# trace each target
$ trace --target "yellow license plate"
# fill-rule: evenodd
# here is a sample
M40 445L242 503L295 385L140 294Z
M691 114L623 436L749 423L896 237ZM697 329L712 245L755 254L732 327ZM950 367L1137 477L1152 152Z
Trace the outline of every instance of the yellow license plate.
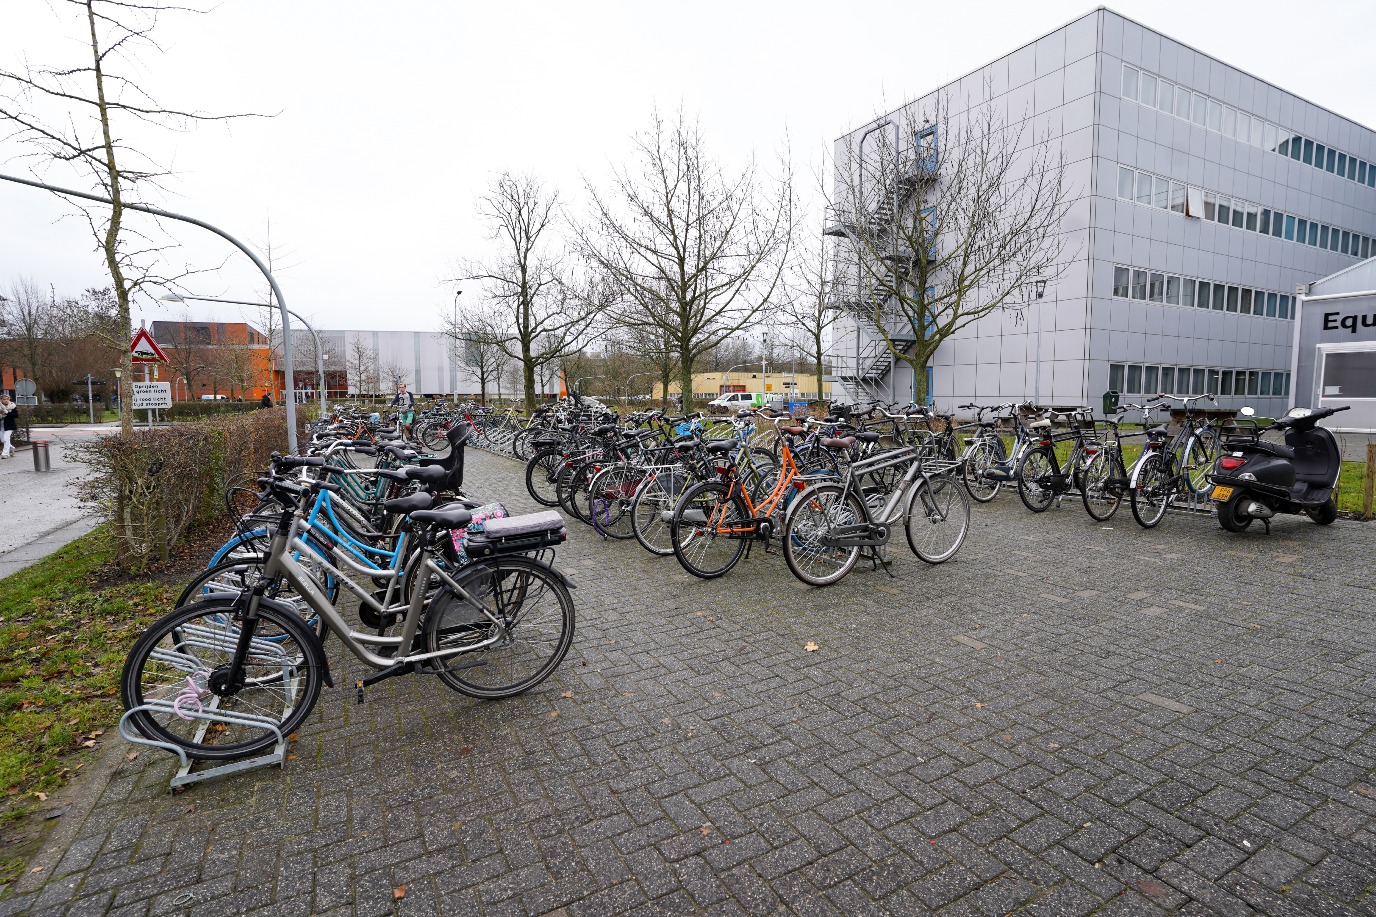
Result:
M1212 500L1221 501L1225 501L1230 498L1233 492L1234 488L1225 486L1215 486L1212 491L1210 496Z

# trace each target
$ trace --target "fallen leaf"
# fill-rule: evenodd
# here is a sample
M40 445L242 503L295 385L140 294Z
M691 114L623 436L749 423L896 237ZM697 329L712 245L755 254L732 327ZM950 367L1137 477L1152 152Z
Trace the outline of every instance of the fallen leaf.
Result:
M553 710L548 713L548 718L557 718L559 715L559 711Z
M129 761L133 761L140 756L141 752L137 750L132 751L125 755L125 759Z
M701 835L706 836L712 834L713 830L710 824L704 824L699 830Z
M94 740L89 740L81 742L81 747L87 748L91 748L95 747L96 743Z
M804 645L805 651L810 653L818 651L820 649L819 645L812 641L810 641Z
M37 873L43 871L46 867L41 866L33 868L29 871L32 873Z
M464 746L459 749L458 754L461 756L467 756L472 754L473 750L471 746Z
M1013 741L1014 737L1012 733L1007 733L1002 735L1003 741Z
M286 737L290 741L297 741L297 734L293 732Z
M570 691L565 692L561 693L560 697L566 699L574 697L574 693Z
M405 884L393 888L393 896L394 900L399 900L405 897L407 888Z
M298 756L293 753L287 755L286 758L288 760L296 760Z
M622 691L622 696L626 697L630 697L635 696L633 692L626 691Z
M40 802L44 802L48 800L48 795L44 792L36 792L35 796L36 795Z
M1049 743L1048 748L1053 750L1058 749L1061 747L1059 743Z
M981 709L985 707L985 704L981 702L976 702L974 706L977 708Z

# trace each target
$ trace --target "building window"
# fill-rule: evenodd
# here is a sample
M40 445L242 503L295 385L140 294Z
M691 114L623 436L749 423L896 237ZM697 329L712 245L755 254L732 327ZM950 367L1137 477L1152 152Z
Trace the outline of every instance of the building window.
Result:
M1158 385L1159 366L1147 366L1144 370L1143 392L1148 393L1156 393L1161 391Z
M1339 176L1345 176L1347 171L1347 158L1346 154L1339 152L1336 158L1336 171Z
M1238 312L1238 287L1229 285L1227 288L1227 298L1226 311L1234 313Z
M1147 272L1134 269L1132 273L1132 298L1136 300L1145 300L1147 297Z
M1272 393L1272 373L1264 370L1261 374L1260 391L1260 396L1270 396Z
M1197 395L1205 393L1205 371L1201 368L1194 368L1192 372L1191 394Z
M1186 210L1186 186L1176 182L1170 182L1170 210L1176 213L1184 214Z
M1215 283L1213 286L1212 297L1212 309L1216 311L1224 311L1225 305L1226 289L1224 284Z
M1140 94L1138 100L1144 105L1150 107L1156 107L1157 82L1155 77L1143 72L1140 76L1139 85Z
M1227 396L1232 394L1233 382L1233 372L1229 370L1223 370L1220 375L1219 394Z
M1209 282L1200 280L1198 283L1197 307L1206 309L1210 308L1211 285Z
M1248 386L1246 395L1251 396L1257 396L1259 392L1259 383L1260 371L1247 371Z
M1143 392L1141 385L1142 377L1142 367L1139 365L1131 365L1127 367L1126 382L1126 392L1135 394Z
M1128 99L1137 100L1139 91L1139 71L1125 64L1123 68L1122 91L1122 96Z
M1284 238L1288 241L1294 241L1295 237L1295 217L1291 215L1286 215L1284 223Z
M1166 276L1165 287L1165 302L1168 304L1177 305L1181 305L1181 278L1174 275Z
M1175 371L1174 367L1161 367L1160 374L1160 391L1167 394L1175 394Z
M1208 129L1216 132L1220 131L1222 112L1222 104L1211 99L1207 99L1207 125Z
M1241 288L1240 293L1240 297L1239 310L1241 314L1252 314L1252 291L1247 288Z
M1277 316L1277 303L1278 295L1274 292L1267 292L1266 297L1265 316L1273 318Z
M1124 366L1120 364L1110 364L1109 369L1109 379L1108 386L1109 390L1122 392L1124 384Z
M1313 140L1303 139L1303 151L1302 160L1305 165L1312 165L1314 161L1314 145Z
M1148 297L1149 301L1160 303L1163 302L1164 284L1164 274L1152 272L1149 276L1149 280Z
M1195 280L1185 277L1182 281L1181 304L1192 308L1195 304Z
M1137 173L1136 198L1136 202L1145 205L1150 205L1152 202L1153 176L1147 173L1141 172Z
M1225 106L1223 112L1221 129L1225 136L1232 138L1236 136L1238 124L1238 114L1236 110Z
M1233 201L1231 225L1236 228L1243 228L1244 224L1244 211L1246 205L1242 202L1235 200Z
M917 159L916 164L919 171L934 172L937 167L938 145L938 135L936 126L930 126L922 130L917 134L916 141Z
M1336 155L1335 150L1330 147L1326 151L1326 155L1324 165L1325 171L1332 173L1335 171L1335 167Z
M1342 254L1351 254L1350 241L1350 233L1346 230L1342 230L1342 238L1339 249Z
M1129 200L1134 200L1134 189L1136 176L1134 170L1120 165L1118 172L1118 198Z
M1192 97L1192 116L1191 120L1197 125L1202 127L1206 126L1207 118L1207 99L1199 93L1194 93Z
M1276 238L1282 237L1283 214L1277 212L1272 214L1271 227L1271 235Z
M1219 370L1215 369L1208 369L1206 379L1205 393L1212 394L1218 393L1219 387Z
M1172 84L1164 80L1159 80L1158 101L1157 107L1162 111L1168 114L1172 112L1175 88Z
M1174 114L1181 119L1188 121L1190 118L1190 109L1192 96L1191 92L1183 87L1177 86L1175 92Z
M1289 396L1290 392L1290 385L1291 375L1288 371L1283 374L1283 389L1280 394L1283 396Z
M1219 195L1218 200L1216 213L1218 222L1226 225L1230 222L1231 212L1231 199L1225 196Z
M1248 231L1256 232L1258 228L1259 209L1257 205L1251 204L1246 205L1246 212L1245 216L1246 220L1245 227Z
M1270 229L1271 210L1267 209L1262 209L1260 217L1260 225L1259 230L1261 234L1269 235Z
M1130 294L1130 273L1128 268L1120 266L1115 266L1114 270L1113 289L1113 296L1116 297L1128 298Z
M1207 221L1214 221L1217 219L1218 207L1218 201L1217 197L1214 193L1205 191L1203 195L1203 219Z

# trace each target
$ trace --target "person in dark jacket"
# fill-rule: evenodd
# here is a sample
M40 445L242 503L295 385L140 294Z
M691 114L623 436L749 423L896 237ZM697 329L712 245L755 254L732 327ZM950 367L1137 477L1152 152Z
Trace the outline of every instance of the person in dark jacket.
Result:
M273 401L270 393L265 393L262 397L259 405L263 408L271 408L273 405Z
M17 429L18 415L17 405L12 402L7 393L0 393L0 459L8 459L13 457L13 451L12 437Z

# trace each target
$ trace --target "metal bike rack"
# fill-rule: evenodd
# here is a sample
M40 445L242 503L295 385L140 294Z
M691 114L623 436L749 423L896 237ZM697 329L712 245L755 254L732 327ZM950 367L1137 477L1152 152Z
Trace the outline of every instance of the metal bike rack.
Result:
M158 748L174 753L180 760L180 766L168 785L173 789L182 786L270 765L284 767L286 740L274 721L254 714L232 713L214 708L191 712L178 710L171 701L153 700L126 711L119 721L118 730L121 736L133 744ZM194 738L197 743L202 740L212 723L226 723L232 725L253 726L271 731L277 738L275 749L268 754L227 763L192 772L194 763L181 747L169 742L147 738L139 734L128 722L131 715L141 712L171 713L183 718L197 719L201 721Z

